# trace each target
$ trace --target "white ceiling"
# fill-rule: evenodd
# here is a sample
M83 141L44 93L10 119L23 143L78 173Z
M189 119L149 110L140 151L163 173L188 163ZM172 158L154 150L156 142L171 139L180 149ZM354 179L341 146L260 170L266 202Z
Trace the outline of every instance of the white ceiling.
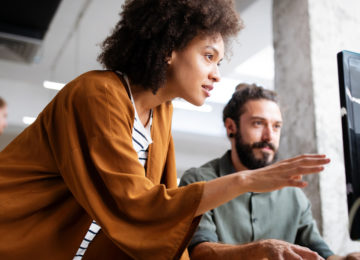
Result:
M115 0L62 0L60 5L47 33L41 49L38 63L28 64L5 60L0 58L0 95L6 99L9 105L9 127L5 130L6 134L0 137L0 149L26 126L22 121L23 116L35 117L54 96L56 91L43 88L43 81L47 80L66 83L85 71L101 68L96 59L100 51L99 45L108 34L118 20L121 7L123 1ZM173 129L179 170L198 165L213 157L221 155L228 146L221 119L222 110L225 102L230 98L236 84L242 82L255 82L271 89L273 84L273 60L272 47L271 0L237 0L236 4L245 25L232 47L231 61L226 60L222 63L221 70L223 82L218 84L207 103L212 107L212 112L197 112L180 109L174 110ZM0 51L4 51L4 46L0 46Z

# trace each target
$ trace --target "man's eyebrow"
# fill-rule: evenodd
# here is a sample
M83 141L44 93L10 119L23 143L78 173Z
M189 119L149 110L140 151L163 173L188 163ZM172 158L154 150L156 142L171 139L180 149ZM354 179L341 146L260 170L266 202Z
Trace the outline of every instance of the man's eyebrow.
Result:
M267 119L263 117L259 116L252 116L251 119L253 120L254 119L258 119L264 121L268 120ZM283 121L281 120L277 120L274 122L279 123L281 123L282 125Z
M251 116L251 119L255 119L266 120L264 117L258 116Z

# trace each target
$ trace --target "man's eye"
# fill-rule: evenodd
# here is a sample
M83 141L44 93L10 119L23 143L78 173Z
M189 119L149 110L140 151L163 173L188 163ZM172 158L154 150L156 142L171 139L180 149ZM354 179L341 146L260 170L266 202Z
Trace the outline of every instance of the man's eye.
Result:
M262 122L261 121L255 121L252 123L256 126L258 126L262 125Z

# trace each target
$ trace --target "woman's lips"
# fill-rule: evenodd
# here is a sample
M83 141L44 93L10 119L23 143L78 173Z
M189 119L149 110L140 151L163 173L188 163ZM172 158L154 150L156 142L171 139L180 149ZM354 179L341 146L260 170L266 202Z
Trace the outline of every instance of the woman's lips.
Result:
M204 91L205 92L207 97L210 97L210 92L213 88L213 86L211 85L202 85L202 87Z

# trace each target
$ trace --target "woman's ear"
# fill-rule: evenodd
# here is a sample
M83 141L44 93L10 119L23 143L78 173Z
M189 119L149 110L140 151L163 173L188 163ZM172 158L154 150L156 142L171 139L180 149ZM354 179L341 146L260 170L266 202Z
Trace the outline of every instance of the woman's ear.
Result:
M174 59L175 59L176 53L175 51L172 51L170 57L169 55L166 59L167 64L170 65L171 65Z
M237 131L237 127L235 123L232 119L228 117L228 118L225 119L225 127L227 132L227 136L230 138L233 138L235 135Z

